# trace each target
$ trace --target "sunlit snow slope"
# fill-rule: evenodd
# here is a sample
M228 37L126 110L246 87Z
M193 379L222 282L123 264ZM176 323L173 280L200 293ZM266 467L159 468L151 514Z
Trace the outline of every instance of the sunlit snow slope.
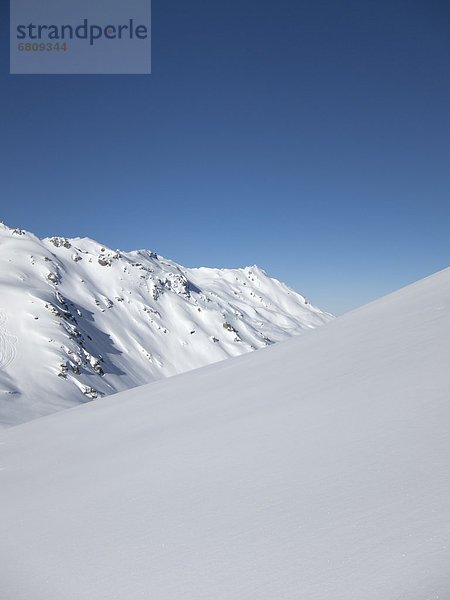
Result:
M0 426L17 424L70 406L259 348L301 333L329 321L332 317L309 304L307 300L282 283L270 278L258 267L231 270L209 269L187 269L148 250L129 252L113 251L90 239L68 239L56 237L42 240L30 233L0 224Z
M183 600L426 600L450 598L450 270L446 270L301 336L263 350L160 381L13 428L2 434L0 484L0 579L3 599L25 600L134 599Z

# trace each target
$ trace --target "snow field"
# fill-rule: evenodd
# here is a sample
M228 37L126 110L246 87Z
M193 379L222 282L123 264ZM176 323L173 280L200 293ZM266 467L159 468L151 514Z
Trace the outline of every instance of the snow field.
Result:
M73 600L83 598L126 600L130 598L248 600L252 599L315 600L419 600L450 597L448 554L450 545L449 404L450 268L305 334L276 345L137 388L13 428L3 433L0 508L0 579L5 597L17 600Z

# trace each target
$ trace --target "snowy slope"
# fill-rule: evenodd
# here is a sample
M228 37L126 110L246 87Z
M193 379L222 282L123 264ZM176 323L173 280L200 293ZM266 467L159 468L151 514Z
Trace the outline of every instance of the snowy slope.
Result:
M301 336L256 352L163 380L16 427L2 433L0 484L0 576L3 598L18 600L122 600L151 598L157 600L274 600L429 600L450 598L450 432L450 273L448 269Z
M269 277L258 267L230 270L206 269L187 269L150 251L142 250L128 253L111 250L90 239L51 238L42 240L24 231L10 229L2 224L0 228L0 426L20 423L70 406L259 348L300 333L329 321L332 317L309 304L307 300L283 284Z

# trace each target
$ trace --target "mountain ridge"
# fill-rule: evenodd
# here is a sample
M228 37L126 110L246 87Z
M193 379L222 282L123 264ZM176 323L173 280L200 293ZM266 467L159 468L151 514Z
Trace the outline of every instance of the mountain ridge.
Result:
M33 234L19 229L11 229L2 224L0 230L0 424L12 425L74 405L233 356L264 347L330 321L332 316L311 305L305 298L282 283L271 278L257 266L235 269L186 268L149 250L125 252L111 249L89 238L50 237L42 240Z

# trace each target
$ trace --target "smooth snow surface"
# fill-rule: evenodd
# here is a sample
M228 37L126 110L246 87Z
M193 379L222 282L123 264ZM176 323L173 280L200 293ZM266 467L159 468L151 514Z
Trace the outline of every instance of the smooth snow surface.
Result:
M333 317L311 305L304 297L272 278L256 266L243 269L188 269L147 250L129 252L113 251L90 239L69 239L58 237L41 240L32 234L0 224L0 426L15 425L80 403L254 350L302 333L329 321Z
M446 270L305 334L262 350L138 388L10 429L2 434L0 484L0 565L1 599L14 600L175 600L427 600L450 599L450 270Z

